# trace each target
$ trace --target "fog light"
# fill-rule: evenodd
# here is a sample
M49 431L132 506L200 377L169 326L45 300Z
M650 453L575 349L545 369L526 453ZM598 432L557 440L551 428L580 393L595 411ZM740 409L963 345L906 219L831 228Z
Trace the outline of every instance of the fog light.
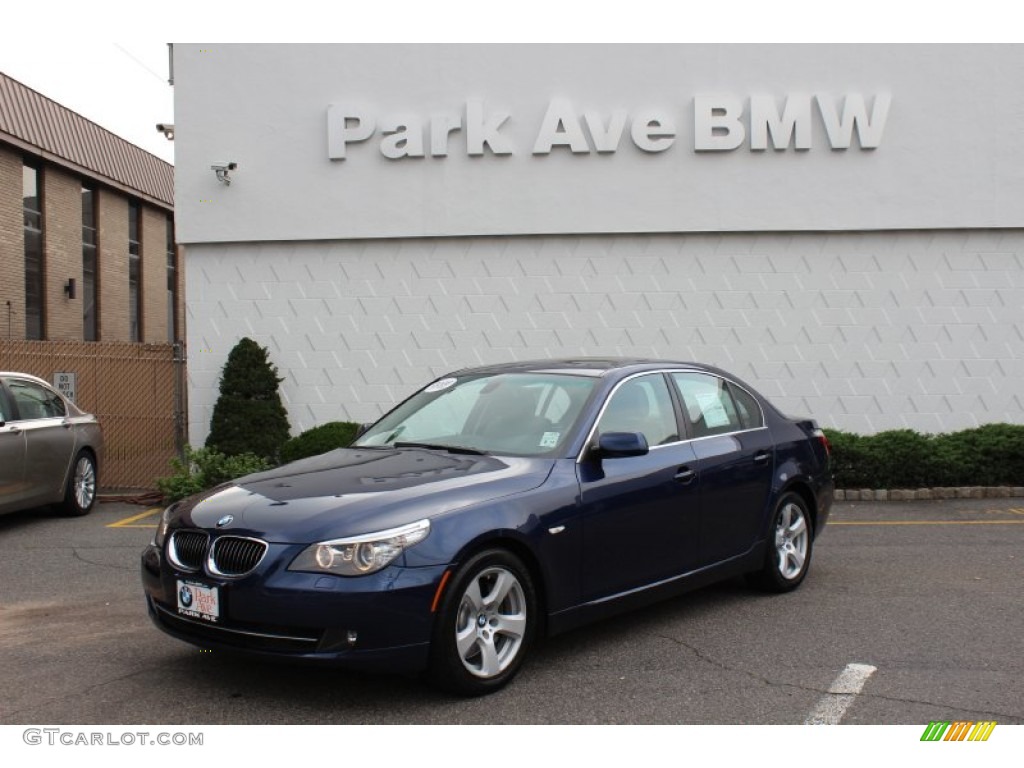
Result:
M347 635L347 641L350 646L355 646L357 639L357 632L353 630L348 630Z

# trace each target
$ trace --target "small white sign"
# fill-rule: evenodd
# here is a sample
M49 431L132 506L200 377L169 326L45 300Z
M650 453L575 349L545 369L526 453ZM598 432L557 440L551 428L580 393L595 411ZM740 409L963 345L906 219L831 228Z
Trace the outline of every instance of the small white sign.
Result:
M53 376L53 384L55 389L66 398L72 402L76 402L77 384L77 374L74 372L56 372Z
M545 432L542 437L538 447L545 448L552 448L557 445L560 434L559 432Z

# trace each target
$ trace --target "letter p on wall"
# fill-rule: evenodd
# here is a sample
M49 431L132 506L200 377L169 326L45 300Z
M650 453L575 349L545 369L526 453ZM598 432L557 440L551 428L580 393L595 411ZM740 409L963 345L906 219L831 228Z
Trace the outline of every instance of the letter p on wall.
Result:
M328 106L327 115L328 155L330 160L343 160L347 158L346 149L348 144L367 140L372 136L375 130L375 122L367 117L365 110L350 104L333 104Z

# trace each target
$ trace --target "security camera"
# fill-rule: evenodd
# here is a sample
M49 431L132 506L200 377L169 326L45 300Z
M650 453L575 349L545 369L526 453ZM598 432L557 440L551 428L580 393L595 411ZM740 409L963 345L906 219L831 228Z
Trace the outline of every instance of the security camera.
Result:
M175 128L174 124L157 123L156 126L156 130L164 134L167 139L172 141L174 137Z
M231 181L228 173L237 169L237 163L230 161L226 162L216 162L211 165L211 169L215 171L218 181L220 181L227 185L230 185Z

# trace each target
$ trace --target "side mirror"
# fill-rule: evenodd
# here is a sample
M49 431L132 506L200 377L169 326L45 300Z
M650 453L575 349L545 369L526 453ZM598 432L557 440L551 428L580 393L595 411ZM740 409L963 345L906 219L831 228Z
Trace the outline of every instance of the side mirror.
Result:
M600 435L597 448L597 455L601 457L612 458L630 457L646 455L650 450L645 436L639 432L608 432Z
M355 437L358 438L368 431L368 430L372 425L372 423L362 423L358 426Z

